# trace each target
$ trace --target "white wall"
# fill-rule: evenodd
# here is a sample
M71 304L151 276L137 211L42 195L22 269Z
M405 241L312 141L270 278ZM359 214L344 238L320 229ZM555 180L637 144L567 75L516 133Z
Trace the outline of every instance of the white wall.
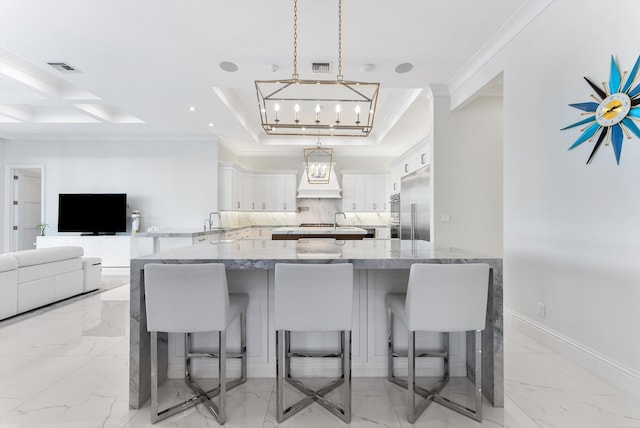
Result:
M503 209L502 174L502 97L480 97L460 110L451 113L448 95L438 95L438 91L434 91L433 101L434 129L432 156L432 168L434 193L433 214L433 243L461 248L501 257L503 249L502 214Z
M57 230L58 193L102 192L127 193L130 209L140 209L142 218L142 230L154 224L162 229L175 228L200 228L209 212L217 210L217 142L172 141L168 142L113 141L105 142L86 141L46 142L24 141L6 141L4 145L3 165L33 163L45 165L45 221L52 226L50 233ZM3 213L7 202L3 196Z
M610 56L614 54L623 70L630 70L639 54L640 32L635 31L640 15L640 2L633 0L608 1L555 1L477 73L470 85L486 81L504 70L504 259L505 305L511 310L518 326L537 333L540 339L640 397L640 342L638 332L640 320L640 141L635 137L624 141L620 166L616 164L611 146L601 148L590 165L585 165L594 143L588 142L570 152L566 149L581 135L578 129L559 131L563 127L581 119L580 112L566 104L590 101L591 90L581 77L589 76L596 82L608 81ZM546 318L535 315L537 302L546 304ZM459 91L469 93L475 88L463 87ZM599 29L606 22L606 38Z
M5 198L6 200L5 191L5 183L0 183L0 253L5 252L5 244L8 248L9 242L9 231L5 225ZM1 138L0 138L0 177L6 177L5 176L5 156L4 151L6 140ZM1 178L0 180L4 180L4 178Z

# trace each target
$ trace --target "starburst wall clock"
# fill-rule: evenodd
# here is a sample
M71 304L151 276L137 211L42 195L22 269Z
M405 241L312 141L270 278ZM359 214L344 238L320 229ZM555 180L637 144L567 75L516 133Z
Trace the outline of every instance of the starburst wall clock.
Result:
M631 132L640 139L640 130L634 122L640 120L640 83L633 87L632 86L637 76L640 63L640 56L638 57L632 70L626 77L627 71L621 75L615 60L612 55L611 60L609 82L603 82L601 88L588 78L583 77L596 94L591 96L596 102L577 103L568 105L584 112L587 118L561 129L564 130L583 125L587 125L580 130L583 134L569 147L569 151L587 141L595 141L594 147L587 161L588 165L604 141L606 146L611 143L616 159L617 164L619 164L624 137L631 138Z

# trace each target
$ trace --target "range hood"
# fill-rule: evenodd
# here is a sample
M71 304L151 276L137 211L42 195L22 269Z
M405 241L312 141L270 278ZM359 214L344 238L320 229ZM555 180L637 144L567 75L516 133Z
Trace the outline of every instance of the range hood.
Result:
M339 185L335 168L335 163L330 174L329 183L323 184L309 184L307 177L307 171L305 166L298 189L297 199L308 198L325 198L342 199L340 185Z

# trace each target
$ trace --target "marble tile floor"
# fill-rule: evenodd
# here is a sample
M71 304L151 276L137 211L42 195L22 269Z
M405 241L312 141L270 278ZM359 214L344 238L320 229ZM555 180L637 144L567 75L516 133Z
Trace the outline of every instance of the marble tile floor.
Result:
M80 428L106 427L129 428L151 427L148 406L139 410L128 409L128 332L129 286L125 285L56 304L0 323L0 427L51 427ZM640 403L529 338L508 328L505 339L505 409L496 409L485 403L483 407L484 421L480 424L433 403L413 426L439 428L452 427L575 428L640 428ZM406 391L381 378L353 378L353 418L351 426L407 428L411 426L406 420ZM271 379L251 379L228 394L228 427L278 427L275 418L275 381ZM304 428L347 426L315 403L280 426ZM215 427L219 426L201 405L154 425L158 427ZM182 393L181 380L166 383L164 392L173 398ZM458 395L469 386L465 380L455 379L451 383L451 394Z

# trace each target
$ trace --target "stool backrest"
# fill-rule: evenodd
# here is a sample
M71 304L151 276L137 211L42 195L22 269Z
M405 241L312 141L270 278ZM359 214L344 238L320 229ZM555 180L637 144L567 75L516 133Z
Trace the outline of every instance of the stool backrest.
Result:
M489 275L490 268L488 264L415 264L411 265L405 308L409 331L432 331L443 332L481 330L485 329L488 293Z
M184 333L222 330L226 329L226 320L229 309L229 299L225 268L224 264L157 264L151 263L145 265L144 274L147 320L147 331L154 331Z
M275 266L275 330L312 331L331 331L352 330L353 305L353 265L349 263L331 264L292 264L280 263Z

